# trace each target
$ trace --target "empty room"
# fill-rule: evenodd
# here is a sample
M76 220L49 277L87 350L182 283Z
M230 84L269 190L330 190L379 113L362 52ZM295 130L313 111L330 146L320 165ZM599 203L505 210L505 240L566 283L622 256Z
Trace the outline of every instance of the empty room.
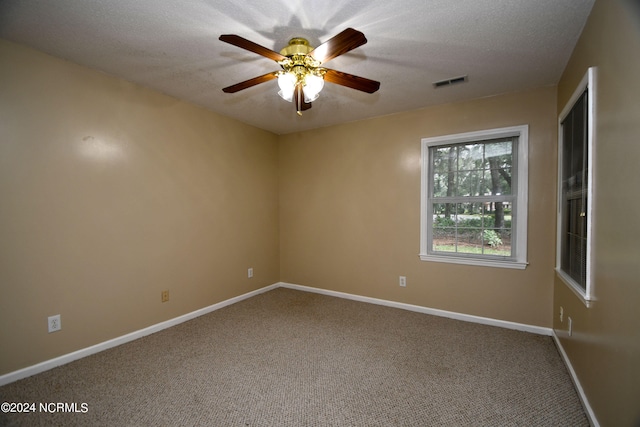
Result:
M640 229L638 189L640 174L640 3L636 0L337 1L196 1L2 0L0 8L0 425L422 426L503 425L639 426L640 418Z

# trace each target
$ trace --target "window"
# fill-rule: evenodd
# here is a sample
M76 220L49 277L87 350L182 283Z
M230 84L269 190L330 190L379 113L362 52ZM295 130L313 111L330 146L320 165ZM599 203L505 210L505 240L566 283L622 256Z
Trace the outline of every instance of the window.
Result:
M558 222L558 255L556 270L564 282L586 302L592 299L591 280L591 262L590 258L592 211L592 176L593 172L592 157L594 110L594 91L595 69L589 70L559 117L559 172L558 205L559 209Z
M528 125L422 139L421 241L420 256L422 260L522 269L526 267L528 156Z

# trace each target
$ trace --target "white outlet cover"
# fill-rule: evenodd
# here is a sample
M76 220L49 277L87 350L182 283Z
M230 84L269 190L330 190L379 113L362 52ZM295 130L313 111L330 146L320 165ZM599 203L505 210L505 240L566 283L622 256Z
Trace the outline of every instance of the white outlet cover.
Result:
M49 316L48 319L48 331L49 333L61 330L61 316L59 315L55 315L53 316Z

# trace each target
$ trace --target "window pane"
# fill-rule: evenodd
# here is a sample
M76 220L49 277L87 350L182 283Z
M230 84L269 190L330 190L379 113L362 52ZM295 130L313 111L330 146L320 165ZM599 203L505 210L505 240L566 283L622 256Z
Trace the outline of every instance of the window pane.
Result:
M445 252L467 254L506 256L512 256L511 236L512 230L512 223L510 211L504 209L504 204L496 202L479 202L477 203L456 203L433 204L433 229L432 250L438 252Z
M455 146L449 146L445 147L431 148L433 172L434 171L432 184L434 197L450 197L455 195L457 178L456 176L457 166L457 151Z
M461 165L459 169L482 169L482 165L484 160L484 143L475 143L473 144L467 144L459 146L459 156Z
M511 233L509 228L509 230L493 228L483 230L482 238L483 242L483 253L491 255L504 256L511 256L511 243L510 239Z
M496 195L508 195L512 194L511 189L511 173L513 164L512 149L513 141L501 141L485 144L485 169L487 170L486 177L489 194Z
M510 138L506 140L493 140L496 142L488 142L484 144L485 154L485 159L489 159L492 158L497 159L501 159L506 162L508 161L510 166L511 162L512 152L512 146L513 142Z
M448 190L448 174L435 173L433 177L433 193L434 197L446 197Z
M482 195L483 187L483 170L472 170L470 171L462 171L458 173L457 179L456 196L475 196Z
M455 228L442 227L444 228L434 228L433 241L433 246L432 250L439 252L457 252Z
M582 190L584 172L586 161L585 162L586 144L585 131L584 127L586 118L584 113L586 106L584 97L581 97L576 103L573 112L572 134L570 142L571 156L570 173L569 178L571 181L570 191Z
M457 173L453 172L438 174L434 175L433 182L434 197L451 197L457 195Z
M570 263L568 271L571 277L578 283L582 285L586 280L586 239L583 239L578 236L572 235L570 238L570 242L571 250L569 256L569 261Z
M561 256L561 268L573 278L579 284L584 287L586 276L586 248L587 244L586 231L587 224L584 203L587 201L577 197L566 201L564 207L565 218L563 222L564 225L563 230L564 237L563 244L566 249Z
M439 173L445 173L457 170L456 161L456 154L455 147L448 147L440 147L432 149L433 157L433 162L434 172Z
M468 254L482 254L482 215L483 209L482 204L473 203L467 204L458 204L458 210L463 213L458 216L457 226L458 236L457 234L458 244L458 252Z
M442 204L433 204L433 213L434 217L433 222L433 237L432 250L446 252L456 252L457 241L456 236L456 211L457 213L456 204L450 203L446 203Z

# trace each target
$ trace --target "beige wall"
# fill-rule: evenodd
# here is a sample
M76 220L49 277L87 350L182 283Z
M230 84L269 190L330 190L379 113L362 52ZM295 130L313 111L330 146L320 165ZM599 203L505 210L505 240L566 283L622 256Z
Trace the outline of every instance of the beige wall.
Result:
M0 375L101 342L279 281L278 227L277 136L225 118L177 100L85 68L0 40L0 267ZM61 313L63 330L47 334L47 316ZM170 289L170 301L162 304L159 296L162 290ZM254 267L256 277L247 280L247 267Z
M350 124L283 136L280 140L280 212L281 280L287 282L497 319L551 328L552 314L556 189L556 88L550 87L424 109ZM523 271L420 261L418 256L420 236L420 160L421 138L519 125L530 125L529 158L529 266ZM407 276L407 288L398 287L399 275Z
M555 278L554 309L554 327L583 387L598 420L604 426L631 426L640 423L640 282L640 203L638 187L640 178L640 3L622 0L597 0L591 15L558 87L558 110L562 110L590 65L598 68L597 88L595 149L594 246L594 289L596 301L588 309L559 278ZM560 322L558 313L562 305L566 316L572 316L574 332L570 338L567 333L567 320Z

